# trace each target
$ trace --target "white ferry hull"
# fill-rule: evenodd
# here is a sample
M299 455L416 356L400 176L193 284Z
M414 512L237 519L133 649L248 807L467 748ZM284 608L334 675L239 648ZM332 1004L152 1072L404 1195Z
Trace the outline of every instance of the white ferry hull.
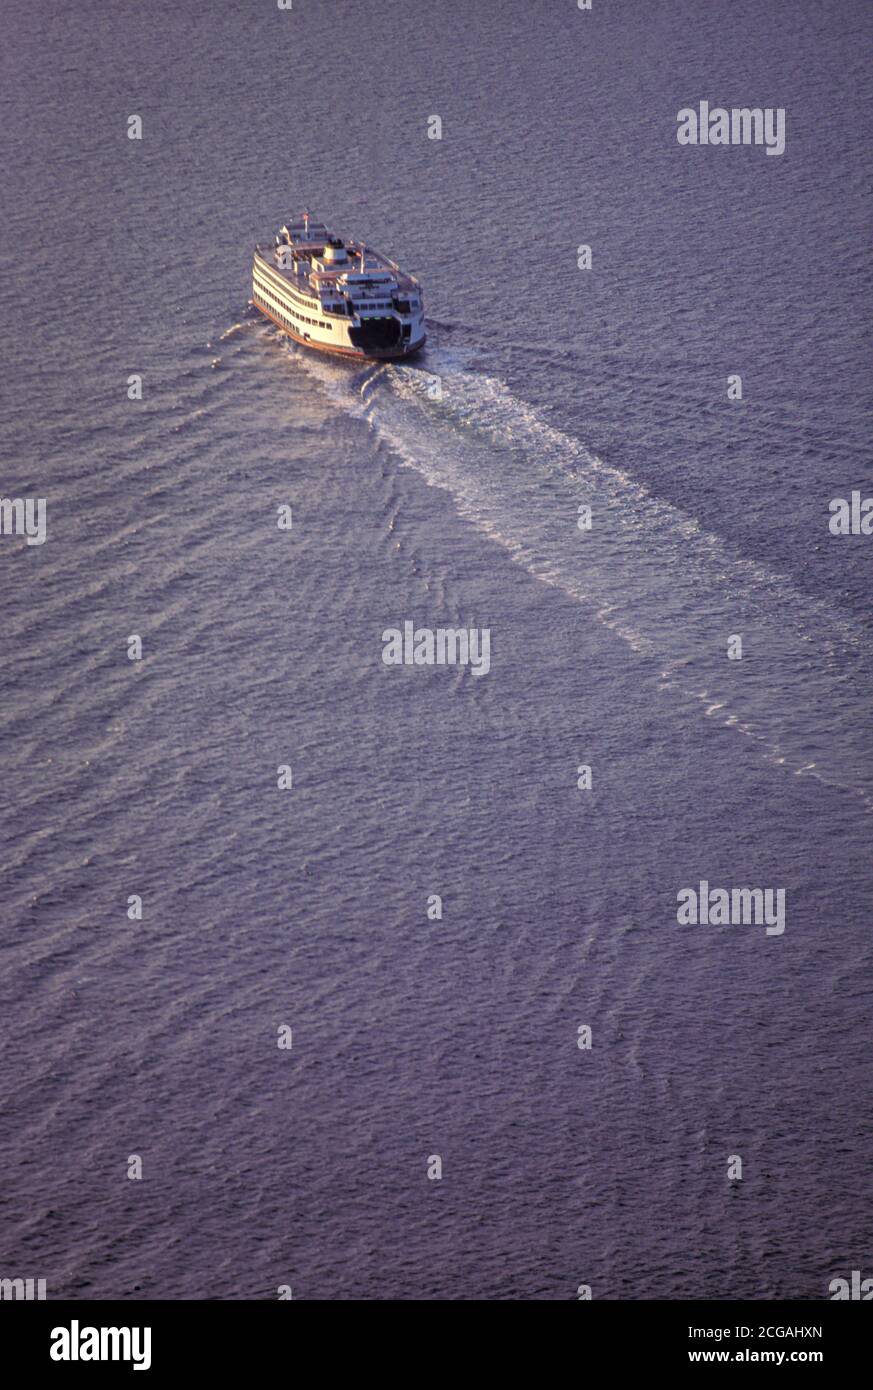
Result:
M255 247L252 274L252 305L292 340L314 350L357 360L387 360L405 358L420 350L426 341L423 301L419 282L391 261L360 242L344 243L305 215L305 219L284 227L273 248Z
M387 360L407 357L417 352L424 346L426 339L426 332L414 343L393 348L371 348L366 350L328 342L316 341L311 338L302 336L283 322L280 317L253 298L251 302L256 309L292 340L303 346L334 355L365 360Z

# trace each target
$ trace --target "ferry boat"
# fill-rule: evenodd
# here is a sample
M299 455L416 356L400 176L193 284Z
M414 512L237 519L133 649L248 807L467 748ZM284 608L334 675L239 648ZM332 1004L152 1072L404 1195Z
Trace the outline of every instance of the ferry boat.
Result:
M306 210L299 218L289 220L275 237L275 244L254 247L252 304L292 339L310 348L354 358L386 359L405 357L421 348L426 338L422 291L417 278L404 272L395 263L363 243L336 237Z

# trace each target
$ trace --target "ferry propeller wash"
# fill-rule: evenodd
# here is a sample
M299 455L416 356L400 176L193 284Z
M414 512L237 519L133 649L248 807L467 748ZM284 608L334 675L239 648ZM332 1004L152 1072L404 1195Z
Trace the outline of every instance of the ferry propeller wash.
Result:
M396 264L363 243L337 237L305 210L300 218L289 219L275 238L275 246L255 246L253 266L253 304L285 333L305 346L350 357L386 359L404 357L421 348L425 341L423 298L419 282Z

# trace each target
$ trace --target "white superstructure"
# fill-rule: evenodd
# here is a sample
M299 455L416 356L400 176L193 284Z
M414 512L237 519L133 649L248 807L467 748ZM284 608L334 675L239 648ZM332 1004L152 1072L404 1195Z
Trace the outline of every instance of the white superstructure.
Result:
M338 238L306 211L298 218L290 219L281 229L273 246L255 246L252 303L287 334L305 346L358 358L400 358L420 348L425 340L423 299L419 282L393 262L362 243Z

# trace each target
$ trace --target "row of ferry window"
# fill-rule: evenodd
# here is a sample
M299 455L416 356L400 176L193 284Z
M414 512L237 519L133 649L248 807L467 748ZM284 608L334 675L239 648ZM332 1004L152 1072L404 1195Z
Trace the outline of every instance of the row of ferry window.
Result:
M290 321L285 315L289 315L298 322L316 326L332 331L333 325L326 321L315 319L299 314L277 299L258 282L256 282L262 296L268 301L269 307L273 308L279 318L290 327Z
M421 308L419 298L411 298L407 300L398 299L393 306L391 302L383 303L364 303L364 307L375 308L385 308L390 309L395 306L399 312L403 314L415 313ZM343 315L347 312L345 303L341 302L330 306L325 306L327 311ZM290 297L298 303L307 302L298 298L292 289L283 286Z
M345 301L341 301L335 304L324 306L325 311L343 316L347 316L347 311ZM298 304L304 304L308 302L297 297L292 289L283 286L289 296ZM327 327L333 327L328 324Z
M288 311L297 321L319 326L332 331L333 325L326 321L310 318L304 315L300 315L289 309ZM397 306L401 313L407 313L418 309L420 303L416 300L411 300L408 305L399 302ZM385 309L389 310L393 307L390 302L373 302L362 306L371 309ZM271 297L271 302L274 307L288 307L281 301ZM345 306L337 306L331 311L339 313L345 313ZM262 292L266 295L267 291L262 287Z
M416 313L420 307L420 302L416 297L407 301L398 300L395 306L390 302L376 302L370 303L364 302L363 307L371 309L386 309L390 310L394 307L402 314ZM347 312L345 302L330 306L326 306L326 311L345 316ZM295 297L293 291L288 290L289 295L298 303L303 302ZM321 323L323 327L332 328L332 325ZM314 321L305 318L301 321L310 322Z
M296 304L301 304L306 303L306 300L298 299L290 288L286 293L291 297ZM320 322L320 320L311 318L305 318L300 314L300 320L306 324L311 324L311 322ZM341 314L345 313L345 306L340 305L335 313ZM331 328L333 324L324 324L320 327L327 328ZM284 300L279 300L279 303L284 303ZM261 281L256 281L259 286Z

